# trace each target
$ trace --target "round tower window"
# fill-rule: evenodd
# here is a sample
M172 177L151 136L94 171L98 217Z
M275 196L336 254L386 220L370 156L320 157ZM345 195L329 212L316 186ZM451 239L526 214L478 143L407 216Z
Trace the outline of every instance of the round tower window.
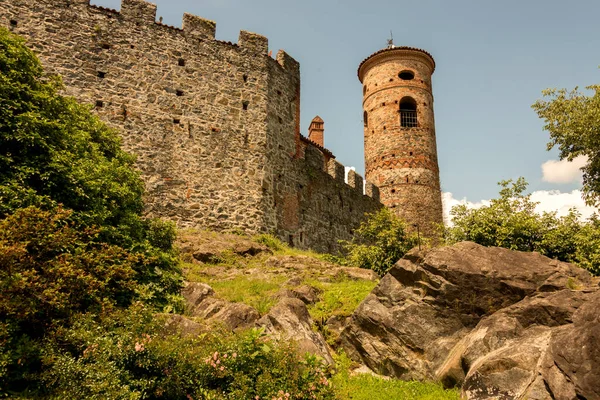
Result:
M406 71L401 71L398 76L399 76L400 79L405 80L410 80L414 79L415 76L413 72L412 71L404 70Z

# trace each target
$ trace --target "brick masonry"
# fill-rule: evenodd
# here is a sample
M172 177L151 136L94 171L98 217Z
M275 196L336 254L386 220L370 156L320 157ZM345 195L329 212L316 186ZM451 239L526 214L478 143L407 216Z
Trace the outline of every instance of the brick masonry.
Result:
M249 233L270 232L297 246L323 251L336 251L339 239L349 239L365 214L381 207L377 187L367 182L365 195L361 177L351 172L348 184L344 183L344 169L325 148L300 134L300 81L299 64L285 52L279 51L275 59L268 56L268 39L242 30L237 44L215 40L216 23L193 15L184 14L182 29L156 22L156 5L140 0L122 0L120 12L88 4L88 0L0 0L0 24L25 37L48 71L63 76L66 94L92 106L100 117L122 135L124 148L137 156L137 165L146 184L147 216L170 218L183 227L191 226L221 230L241 230Z
M358 71L359 79L363 85L364 131L366 178L379 187L382 203L393 210L413 227L418 226L425 236L433 236L437 227L443 223L443 215L437 154L431 79L435 66L433 58L423 50L406 47L392 47L375 53L361 63ZM407 100L416 105L417 126L401 126L400 113L400 104Z

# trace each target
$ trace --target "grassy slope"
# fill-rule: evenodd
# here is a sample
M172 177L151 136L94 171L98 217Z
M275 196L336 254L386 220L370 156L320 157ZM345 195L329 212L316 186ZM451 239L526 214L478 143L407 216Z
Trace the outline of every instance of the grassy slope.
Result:
M211 286L219 297L234 302L242 302L255 308L262 315L266 314L277 301L276 294L283 289L292 289L306 283L322 291L320 299L316 304L307 306L314 321L325 321L333 315L350 316L354 310L375 286L377 282L350 279L344 276L324 276L323 273L337 266L323 262L323 256L313 252L294 249L268 236L262 236L255 239L269 247L273 254L262 253L252 257L245 257L226 251L212 263L188 262L183 266L187 281L204 282ZM433 383L407 382L362 374L354 375L349 374L352 363L344 354L338 356L337 373L332 380L338 398L357 400L452 400L460 398L457 390L444 390L440 385ZM297 278L294 283L289 281L290 275L282 272L277 266L277 260L298 260L310 264L306 269L294 269L289 273ZM197 232L198 235L217 238L218 234L211 232ZM187 231L187 235L195 233Z
M290 248L286 245L263 235L258 239L269 247L273 254L262 253L252 257L245 257L229 252L223 252L216 262L210 263L189 262L184 264L185 280L205 283L211 286L218 296L229 301L244 303L253 307L262 315L266 314L277 301L276 294L283 289L293 289L306 284L317 288L322 291L319 302L308 307L313 320L325 320L334 315L350 316L363 299L370 293L378 282L351 279L344 276L329 276L325 280L322 272L336 265L325 263L317 253ZM280 268L273 266L273 260L288 260L295 261L299 256L301 262L315 263L304 269L295 269L289 273L298 278L298 282L288 283L289 275L281 273ZM206 235L206 232L198 232L199 235Z

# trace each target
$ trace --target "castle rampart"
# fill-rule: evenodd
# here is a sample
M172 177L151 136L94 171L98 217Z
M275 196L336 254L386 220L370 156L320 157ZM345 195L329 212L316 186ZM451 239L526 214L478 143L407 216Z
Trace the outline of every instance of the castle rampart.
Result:
M156 5L140 0L123 0L120 11L89 5L88 0L0 0L0 23L25 37L48 71L62 75L66 94L92 106L103 120L122 133L124 148L137 156L137 165L146 184L147 215L172 219L180 225L222 230L236 229L248 232L272 232L295 245L323 250L335 250L338 239L348 239L366 211L372 211L381 206L372 185L367 185L367 196L358 187L359 177L353 177L351 186L340 180L340 170L330 152L300 135L300 75L298 62L282 50L274 58L268 57L268 38L241 30L237 44L215 40L216 23L193 15L184 14L181 29L156 22Z

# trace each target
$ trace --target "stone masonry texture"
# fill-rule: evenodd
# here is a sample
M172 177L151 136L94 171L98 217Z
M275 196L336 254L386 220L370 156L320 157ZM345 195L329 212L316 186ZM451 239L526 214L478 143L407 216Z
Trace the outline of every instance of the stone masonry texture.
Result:
M392 47L375 53L361 63L358 72L363 88L365 162L365 177L379 187L381 202L405 220L413 230L418 226L425 236L433 236L436 230L443 222L442 205L436 143L431 79L435 66L433 58L423 50L406 47ZM400 105L405 101L416 105L416 126L401 126Z
M147 216L171 219L180 226L222 230L240 230L248 233L271 232L295 246L323 251L336 251L340 239L348 239L367 213L382 207L377 187L367 181L365 195L361 176L351 174L348 185L344 181L344 169L325 148L299 134L300 80L299 63L281 50L275 58L268 57L268 38L242 30L237 44L215 40L215 22L184 13L182 29L156 22L156 5L140 0L122 0L120 11L90 5L88 0L0 0L0 24L25 37L28 44L40 58L48 73L62 75L66 93L93 107L102 120L121 133L124 148L135 155L146 186Z

